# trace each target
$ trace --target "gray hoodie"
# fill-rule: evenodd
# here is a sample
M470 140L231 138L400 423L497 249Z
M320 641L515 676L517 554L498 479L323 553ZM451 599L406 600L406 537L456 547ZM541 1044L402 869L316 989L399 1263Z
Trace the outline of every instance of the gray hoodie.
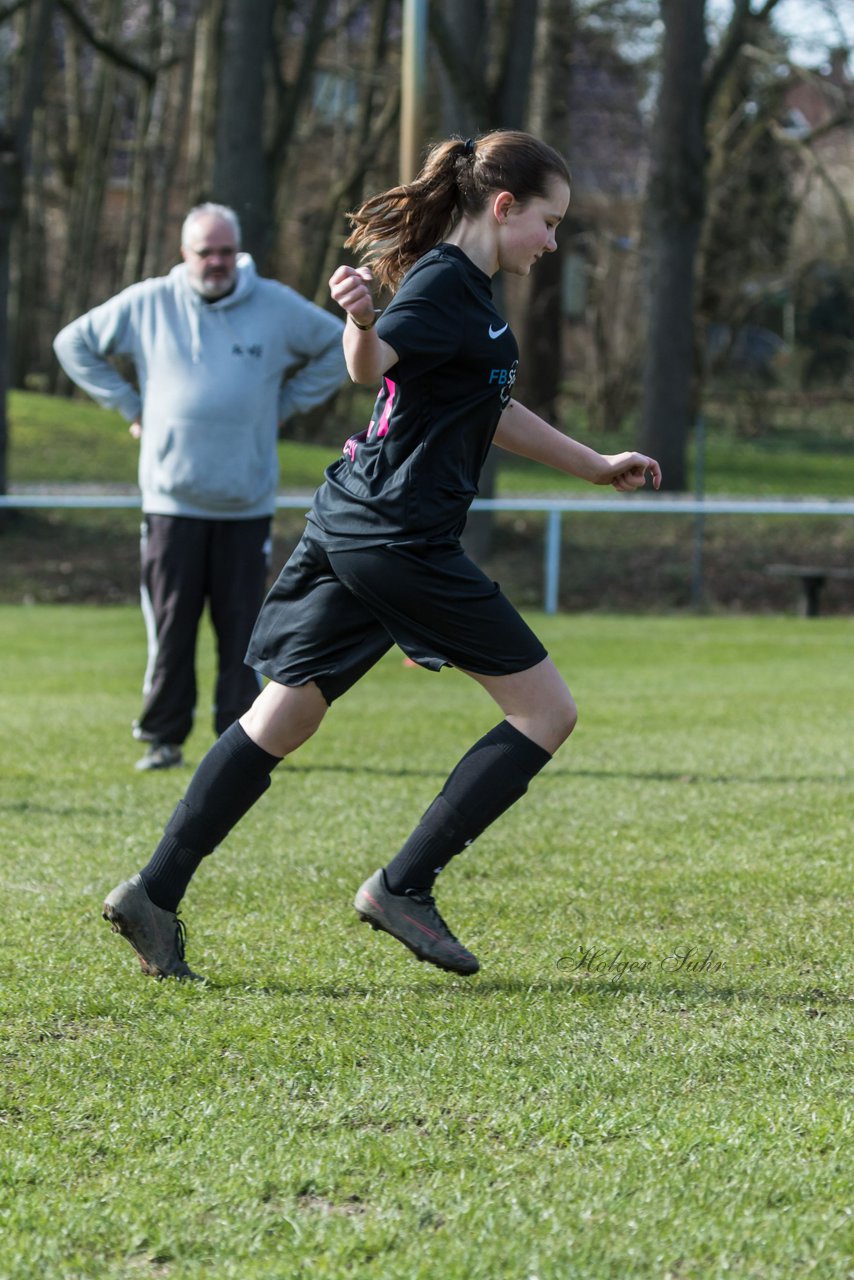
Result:
M236 288L226 297L207 303L190 285L183 262L165 276L136 283L66 326L53 341L57 357L70 378L102 406L116 409L130 422L143 413L139 478L144 512L221 519L248 519L273 513L278 477L276 442L279 422L326 401L346 378L341 338L343 323L279 282L259 277L250 255L238 255ZM109 356L130 356L136 370L139 392L113 367Z

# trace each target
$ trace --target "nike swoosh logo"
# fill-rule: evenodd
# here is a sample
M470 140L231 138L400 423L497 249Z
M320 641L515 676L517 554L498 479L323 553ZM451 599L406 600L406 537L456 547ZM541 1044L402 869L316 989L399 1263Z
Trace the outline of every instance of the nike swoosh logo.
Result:
M489 337L494 340L501 336L509 327L509 323L505 323L503 327L496 330L490 324L489 331Z

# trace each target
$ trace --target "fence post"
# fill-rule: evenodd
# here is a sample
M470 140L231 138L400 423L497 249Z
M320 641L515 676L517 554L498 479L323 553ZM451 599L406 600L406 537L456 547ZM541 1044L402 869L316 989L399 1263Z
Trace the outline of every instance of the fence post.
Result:
M548 614L556 614L558 610L558 596L560 573L561 545L561 511L551 509L547 515L545 544L544 587L544 611Z

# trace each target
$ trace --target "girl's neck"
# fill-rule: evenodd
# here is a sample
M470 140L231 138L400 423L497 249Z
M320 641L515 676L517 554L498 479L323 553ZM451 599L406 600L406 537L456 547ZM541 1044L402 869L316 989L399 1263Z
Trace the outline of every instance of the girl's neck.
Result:
M457 246L480 269L491 278L499 270L497 247L489 225L483 217L474 220L464 217L445 238L445 242Z

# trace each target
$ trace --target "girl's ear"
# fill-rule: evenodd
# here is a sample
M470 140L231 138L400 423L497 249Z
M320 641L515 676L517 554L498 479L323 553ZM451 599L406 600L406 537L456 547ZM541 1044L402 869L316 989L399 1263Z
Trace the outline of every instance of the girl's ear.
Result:
M506 222L510 209L515 202L514 196L509 191L501 191L493 198L492 212L498 223L502 224Z

